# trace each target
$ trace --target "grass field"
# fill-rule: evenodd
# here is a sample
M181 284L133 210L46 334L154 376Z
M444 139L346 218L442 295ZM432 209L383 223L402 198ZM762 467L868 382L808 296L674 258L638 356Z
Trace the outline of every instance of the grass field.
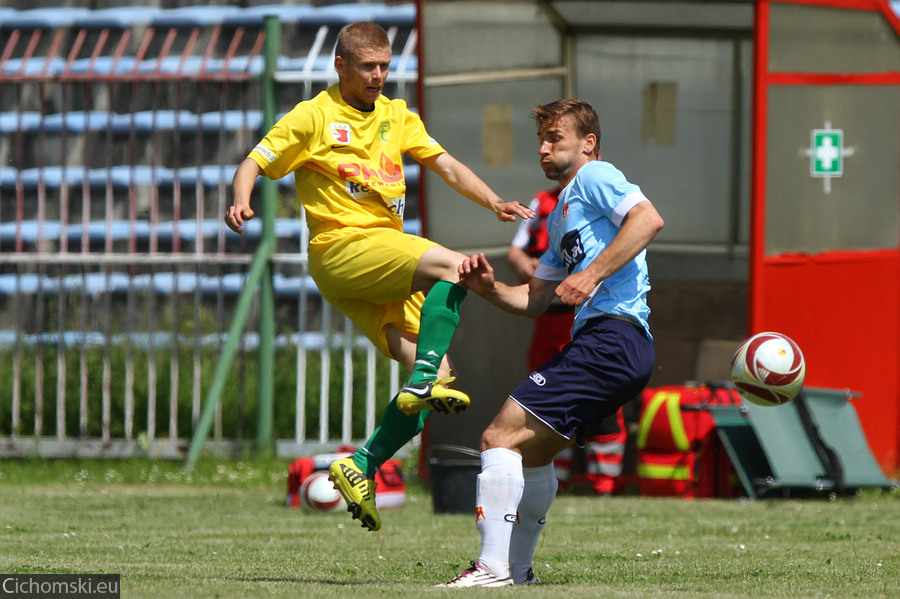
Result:
M464 591L434 588L433 584L453 578L477 557L479 542L472 515L434 515L429 494L411 480L407 507L383 511L383 529L377 533L364 532L345 512L315 515L283 507L287 464L286 460L202 461L194 473L187 475L178 463L152 462L0 461L0 573L120 573L123 597L184 598L434 597L515 593L524 597L619 598L857 597L870 599L900 597L900 492L869 492L852 499L737 501L562 496L554 505L536 555L535 570L542 583L538 586Z

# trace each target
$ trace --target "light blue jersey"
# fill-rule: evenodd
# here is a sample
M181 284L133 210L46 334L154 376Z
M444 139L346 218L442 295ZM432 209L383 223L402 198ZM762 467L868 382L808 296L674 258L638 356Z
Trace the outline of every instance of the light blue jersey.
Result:
M551 247L544 253L534 274L538 278L551 281L562 281L570 274L584 270L607 246L615 237L627 212L640 201L648 201L638 186L627 181L622 172L608 162L591 161L580 168L573 180L561 191L559 203L546 220ZM646 301L646 294L650 288L645 249L632 260L612 275L601 282L577 309L572 331L573 335L589 319L605 315L625 317L642 326L650 339L648 320L650 311Z

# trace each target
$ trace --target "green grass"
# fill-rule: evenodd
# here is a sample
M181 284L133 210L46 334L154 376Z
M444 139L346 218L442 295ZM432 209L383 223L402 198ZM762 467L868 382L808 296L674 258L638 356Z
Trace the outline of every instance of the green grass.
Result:
M382 512L383 530L368 534L345 513L309 514L283 506L286 460L202 461L192 475L184 472L179 463L135 461L0 461L0 573L121 573L122 597L260 598L433 597L460 596L461 592L432 587L458 574L478 554L479 540L471 515L434 515L429 494L411 480L407 507ZM900 492L868 493L849 499L738 501L563 496L555 502L536 554L535 569L542 583L538 587L475 591L474 595L512 593L527 597L664 597L668 598L819 597L891 598L900 596Z

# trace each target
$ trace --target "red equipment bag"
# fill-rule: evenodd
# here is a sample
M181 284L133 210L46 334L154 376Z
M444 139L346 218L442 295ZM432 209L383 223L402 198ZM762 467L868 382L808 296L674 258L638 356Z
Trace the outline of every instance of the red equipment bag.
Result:
M335 460L350 456L353 452L352 448L340 447L337 453L318 454L310 457L298 458L288 466L286 506L291 507L300 507L299 489L304 480L315 471L326 470ZM406 505L406 487L403 477L401 460L391 459L384 463L376 473L375 479L376 485L376 508L381 509L396 507L402 507Z
M741 404L740 396L734 388L723 383L709 382L703 384L691 384L645 389L642 394L642 403L637 442L638 477L640 493L647 496L681 496L687 498L736 497L745 493L721 442L715 432L715 423L707 407Z

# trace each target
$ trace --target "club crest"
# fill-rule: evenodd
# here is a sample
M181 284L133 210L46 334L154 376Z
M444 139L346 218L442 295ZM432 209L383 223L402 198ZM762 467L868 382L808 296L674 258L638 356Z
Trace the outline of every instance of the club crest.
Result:
M350 129L350 125L345 123L330 123L330 130L332 138L338 143L343 144L349 144L351 140Z

